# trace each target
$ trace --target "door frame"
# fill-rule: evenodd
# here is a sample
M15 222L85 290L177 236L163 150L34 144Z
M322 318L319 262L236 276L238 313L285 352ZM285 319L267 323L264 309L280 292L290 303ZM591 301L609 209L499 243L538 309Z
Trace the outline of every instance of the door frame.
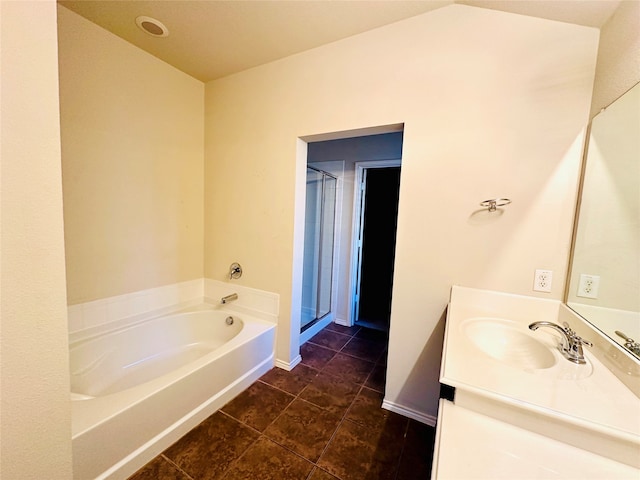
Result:
M366 192L366 170L371 169L398 167L402 167L402 161L400 157L399 159L355 162L355 168L354 191L353 226L351 248L351 261L349 291L349 326L355 325L357 313L361 275L361 264L362 258L359 254L362 244L362 235L364 223L364 200Z

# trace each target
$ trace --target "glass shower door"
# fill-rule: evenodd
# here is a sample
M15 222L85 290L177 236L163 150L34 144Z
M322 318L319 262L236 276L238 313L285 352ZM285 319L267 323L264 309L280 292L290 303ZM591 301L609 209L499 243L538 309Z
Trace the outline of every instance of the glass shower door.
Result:
M308 167L307 172L305 229L301 329L304 330L331 312L331 298L335 221L336 187L337 182L336 178L324 172Z

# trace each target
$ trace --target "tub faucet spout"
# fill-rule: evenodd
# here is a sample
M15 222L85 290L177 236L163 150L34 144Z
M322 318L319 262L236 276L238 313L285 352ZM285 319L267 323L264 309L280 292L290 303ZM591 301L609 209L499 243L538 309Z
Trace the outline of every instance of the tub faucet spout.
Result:
M585 364L586 362L583 352L582 345L592 346L592 343L583 339L574 332L566 322L563 323L563 327L552 322L544 321L530 323L529 327L532 331L536 331L539 327L549 327L561 333L563 342L560 347L560 351L567 360L577 364Z
M221 298L221 303L224 304L225 304L231 301L236 300L238 299L238 295L237 293L233 293L233 294L228 295Z

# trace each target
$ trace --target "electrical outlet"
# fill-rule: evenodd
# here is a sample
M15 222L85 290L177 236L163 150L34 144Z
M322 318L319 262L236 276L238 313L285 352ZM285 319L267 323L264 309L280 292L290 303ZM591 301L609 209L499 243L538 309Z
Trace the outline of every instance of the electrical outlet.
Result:
M581 274L578 287L577 296L587 298L597 299L598 295L599 283L600 277L595 275Z
M541 292L551 292L552 280L552 271L546 270L537 269L535 272L533 290Z

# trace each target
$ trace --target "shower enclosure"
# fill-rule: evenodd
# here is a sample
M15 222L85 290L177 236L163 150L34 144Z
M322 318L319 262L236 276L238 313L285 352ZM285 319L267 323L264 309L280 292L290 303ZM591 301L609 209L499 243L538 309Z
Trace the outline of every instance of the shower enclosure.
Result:
M317 321L331 313L332 291L332 281L337 181L336 177L315 168L307 166L305 222L302 302L301 323L301 332L313 325Z

